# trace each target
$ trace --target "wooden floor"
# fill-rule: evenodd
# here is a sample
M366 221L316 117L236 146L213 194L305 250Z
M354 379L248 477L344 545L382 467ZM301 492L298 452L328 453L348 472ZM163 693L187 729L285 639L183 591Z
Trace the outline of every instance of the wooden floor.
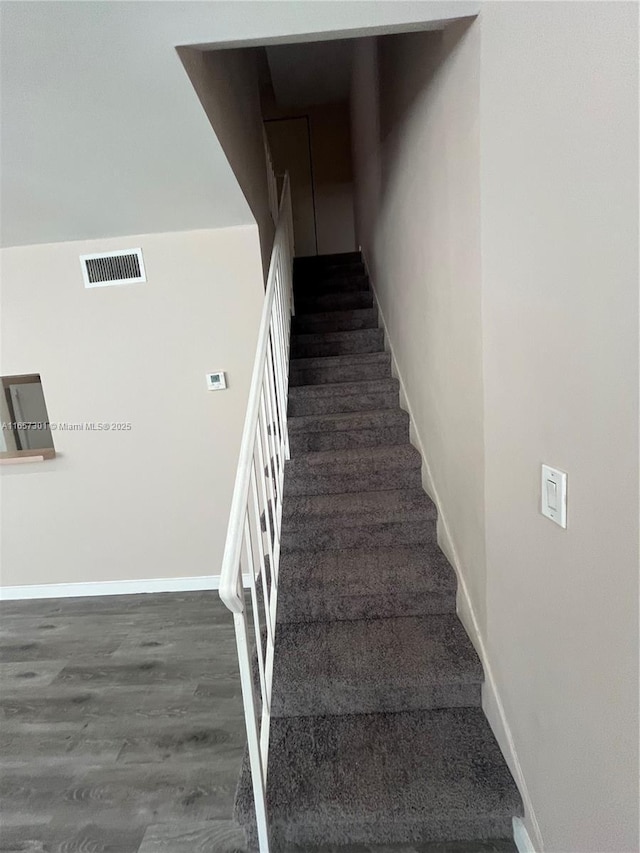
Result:
M0 852L45 851L49 853L246 853L243 836L230 820L245 739L232 619L215 593L188 593L10 602L0 603ZM510 844L473 844L449 843L393 848L393 853L505 853L516 849ZM377 849L358 846L339 853L368 853ZM334 847L324 847L316 853L333 853ZM389 847L378 847L376 853L388 853Z
M202 851L233 853L245 850L243 837L230 821L245 738L232 620L215 593L190 593L10 602L0 603L0 799L2 803L0 851L42 851L132 853L198 853Z

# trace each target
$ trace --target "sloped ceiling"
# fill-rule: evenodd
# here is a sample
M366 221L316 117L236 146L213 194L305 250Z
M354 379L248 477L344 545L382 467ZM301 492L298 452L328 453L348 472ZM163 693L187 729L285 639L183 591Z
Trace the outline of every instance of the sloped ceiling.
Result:
M255 221L174 48L181 45L216 46L314 40L424 27L435 21L476 14L480 3L449 0L442 2L330 2L299 0L292 2L113 2L106 0L23 2L12 0L1 4L1 221L2 246L237 225Z

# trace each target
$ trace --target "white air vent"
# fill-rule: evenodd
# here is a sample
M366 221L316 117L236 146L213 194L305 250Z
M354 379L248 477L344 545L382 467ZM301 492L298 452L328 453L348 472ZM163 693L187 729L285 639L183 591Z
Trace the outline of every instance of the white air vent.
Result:
M142 254L142 250L138 248L123 251L86 255L80 257L85 288L101 287L105 286L146 282L146 278Z

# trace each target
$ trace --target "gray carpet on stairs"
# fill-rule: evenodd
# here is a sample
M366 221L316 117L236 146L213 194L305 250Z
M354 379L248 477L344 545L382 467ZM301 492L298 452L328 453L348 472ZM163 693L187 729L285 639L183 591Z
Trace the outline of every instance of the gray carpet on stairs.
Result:
M353 329L374 328L378 327L376 308L366 308L349 310L342 312L330 312L310 314L309 315L299 314L292 318L292 333L309 333L327 331L345 331Z
M282 624L278 629L278 654L275 661L272 702L272 714L277 717L387 712L479 705L482 671L478 658L460 622L453 613L415 617L378 618L344 621Z
M450 708L415 712L276 718L271 723L269 810L276 849L286 843L399 843L452 840L476 840L510 837L512 814L521 812L519 796L481 708ZM236 800L237 816L250 821L252 796L247 773L243 773Z
M347 549L319 551L294 551L281 558L278 598L278 622L305 622L398 617L445 613L455 613L456 579L451 567L435 542L431 540L419 545L387 548Z
M421 457L409 441L409 419L399 406L399 391L376 319L377 313L359 253L296 260L288 422L292 457L286 466L267 797L274 853L474 853L511 850L511 817L522 814L521 798L479 704L483 673L478 657L455 612L456 576L437 544L437 508L421 488ZM236 816L255 850L256 840L250 776L246 759L236 796Z
M421 488L421 457L417 450L408 444L391 446L356 448L339 451L334 450L303 454L288 462L285 489L286 495L343 494L353 492L382 491L392 489L410 489L417 490ZM350 398L339 398L348 403Z
M391 378L391 361L390 354L385 352L355 354L348 356L339 356L319 358L300 358L292 362L290 372L290 385L294 387L298 386L348 382L353 382Z

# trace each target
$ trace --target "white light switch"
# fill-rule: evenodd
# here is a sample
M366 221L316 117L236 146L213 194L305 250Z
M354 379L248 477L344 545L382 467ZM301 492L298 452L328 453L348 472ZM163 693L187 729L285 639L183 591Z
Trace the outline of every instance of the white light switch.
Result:
M567 527L566 515L567 473L543 464L541 475L541 513L563 528Z
M224 372L220 371L206 374L207 386L208 390L221 390L226 389L226 377Z

